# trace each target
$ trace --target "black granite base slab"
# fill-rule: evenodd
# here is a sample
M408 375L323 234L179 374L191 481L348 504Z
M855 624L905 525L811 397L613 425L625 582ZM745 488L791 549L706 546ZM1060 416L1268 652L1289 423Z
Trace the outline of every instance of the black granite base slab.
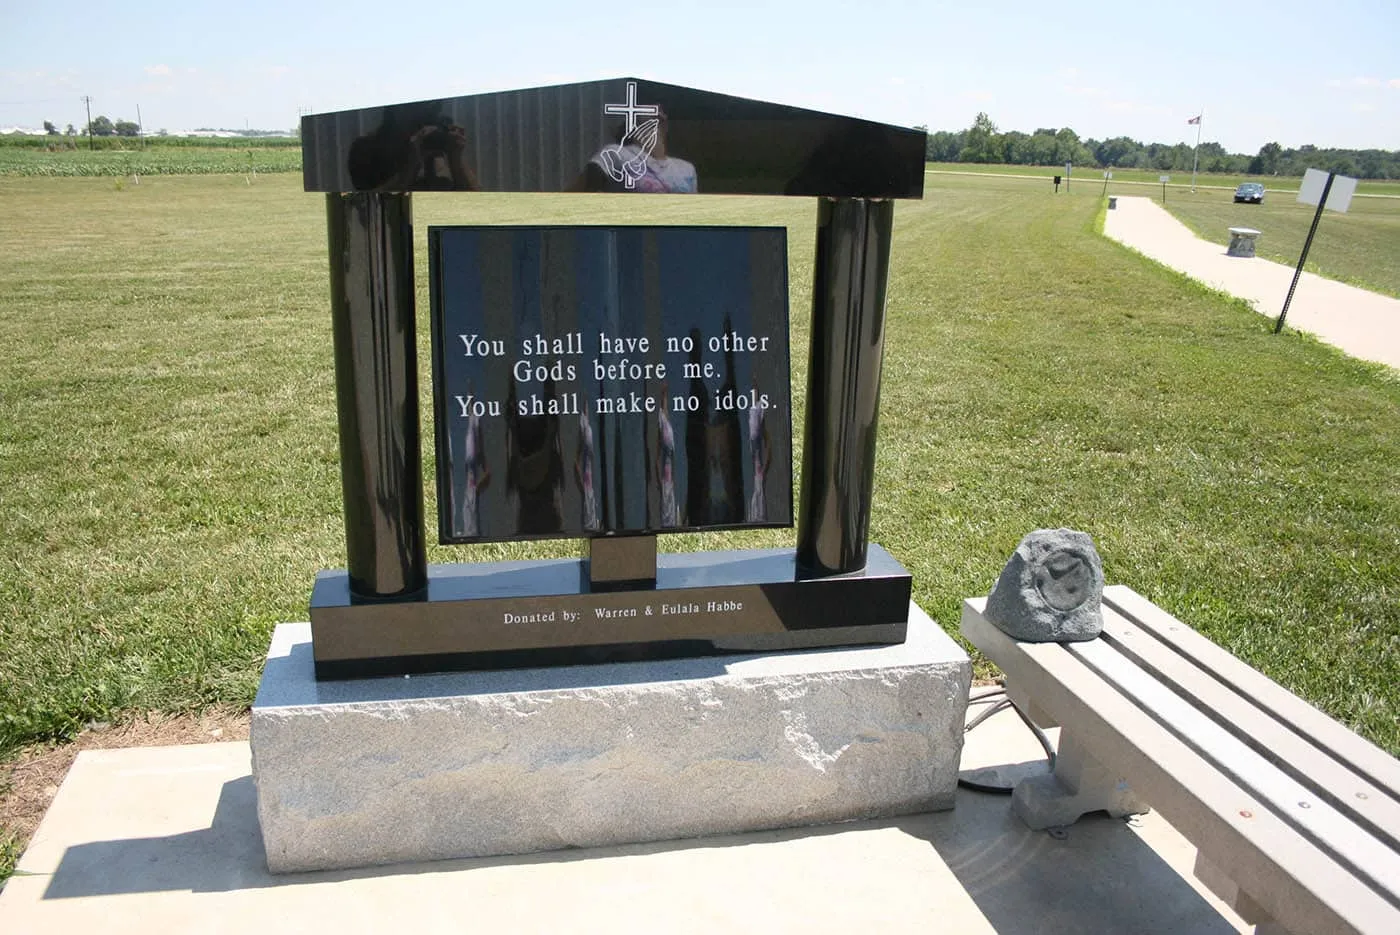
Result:
M578 559L429 566L427 591L412 599L367 603L352 601L346 571L319 572L309 608L317 679L331 679L444 671L562 665L904 642L911 594L911 574L882 547L871 543L866 569L847 575L813 578L801 576L792 549L750 550L658 555L655 588L600 592L589 590Z

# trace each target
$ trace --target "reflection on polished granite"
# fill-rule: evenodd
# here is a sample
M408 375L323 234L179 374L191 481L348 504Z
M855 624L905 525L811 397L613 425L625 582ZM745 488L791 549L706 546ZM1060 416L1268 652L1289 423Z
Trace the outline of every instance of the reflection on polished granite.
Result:
M301 124L306 191L489 191L532 192L598 191L896 198L922 198L925 131L639 79L618 79L490 93L305 116Z

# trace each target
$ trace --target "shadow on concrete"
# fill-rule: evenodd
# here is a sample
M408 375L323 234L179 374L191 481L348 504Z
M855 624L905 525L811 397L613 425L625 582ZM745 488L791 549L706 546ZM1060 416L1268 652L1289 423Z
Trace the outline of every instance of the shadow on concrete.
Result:
M1104 813L1091 814L1053 836L1049 831L1031 831L1010 811L1010 796L959 790L955 812L914 816L892 822L896 828L930 843L995 930L1003 935L1096 932L1173 933L1233 933L1238 930L1138 834L1132 824L1156 818L1113 819Z
M45 891L44 899L60 899L102 895L173 891L220 892L264 885L268 876L256 815L256 790L251 775L224 782L210 828L175 835L86 843L67 848Z
M43 899L163 892L224 892L428 873L471 872L490 868L569 863L600 858L765 844L869 830L893 829L930 844L995 930L1004 935L1108 931L1224 933L1236 930L1123 820L1089 817L1070 828L1062 839L1026 829L1010 812L1008 798L959 790L955 810L890 819L707 838L527 855L442 861L341 871L272 875L267 870L256 814L255 788L250 776L224 782L210 828L161 837L95 842L67 848L45 891Z
M257 816L256 789L251 775L224 782L209 828L165 836L93 842L67 847L44 892L43 900L161 892L226 892L317 883L330 883L399 875L448 872L499 866L520 866L585 859L609 852L647 853L647 849L682 849L698 842L665 842L655 845L554 852L528 855L434 861L346 870L283 874L269 873Z
M256 790L251 775L224 782L209 828L167 836L93 842L67 847L42 896L45 900L160 892L222 892L336 882L392 876L567 863L611 856L638 856L704 848L721 848L753 843L757 836L770 843L841 832L863 827L886 827L888 823L866 822L680 840L480 858L466 858L351 869L282 874L269 873L257 817Z

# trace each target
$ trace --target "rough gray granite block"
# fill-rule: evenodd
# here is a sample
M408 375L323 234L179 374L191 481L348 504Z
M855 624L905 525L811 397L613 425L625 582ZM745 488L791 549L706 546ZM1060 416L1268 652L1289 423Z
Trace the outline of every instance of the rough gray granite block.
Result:
M260 822L270 870L286 872L632 843L913 813L952 807L971 672L969 657L916 606L911 606L908 640L897 646L316 683L313 677L309 624L278 625L252 715L251 742Z
M1002 571L989 594L983 615L990 622L1014 639L1029 642L1068 642L1092 640L1100 635L1103 625L1101 603L1104 580L1101 561L1090 536L1082 532L1061 528L1035 530L1025 536Z
M1230 239L1227 249L1227 256L1250 258L1256 256L1256 240L1260 233L1260 231L1246 228L1230 228Z

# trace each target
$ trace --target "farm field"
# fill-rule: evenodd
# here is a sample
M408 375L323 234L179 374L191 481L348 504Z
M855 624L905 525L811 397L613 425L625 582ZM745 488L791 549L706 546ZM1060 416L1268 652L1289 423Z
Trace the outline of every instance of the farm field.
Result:
M133 142L130 149L102 148L91 150L84 147L54 151L11 145L0 145L0 176L43 177L124 177L133 176L301 172L300 146L271 146L254 140L242 145L174 145L163 143L141 148Z
M897 205L872 536L914 572L916 601L954 633L962 597L985 593L1025 531L1070 525L1094 535L1109 582L1129 585L1395 754L1400 736L1400 378L1295 333L1274 337L1264 317L1133 254L1096 233L1103 203L1091 195L1051 198L1040 180L929 174L925 200ZM323 197L302 193L297 174L151 177L119 189L114 179L0 178L0 290L6 365L0 372L0 447L8 481L0 490L0 755L135 710L186 711L251 702L273 625L303 618L315 571L343 565ZM802 425L815 206L811 199L416 194L422 410L429 405L425 228L430 224L499 222L784 224L789 231L794 427ZM429 548L431 562L576 555L575 542ZM791 545L792 530L673 536L666 549ZM431 446L423 452L428 515L434 515Z

